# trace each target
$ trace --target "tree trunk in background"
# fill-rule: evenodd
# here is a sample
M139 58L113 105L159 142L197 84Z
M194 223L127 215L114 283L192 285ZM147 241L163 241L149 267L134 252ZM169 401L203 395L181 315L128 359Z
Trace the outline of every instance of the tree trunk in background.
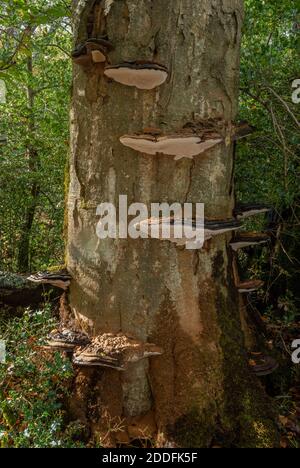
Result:
M30 190L30 200L25 213L23 226L22 227L18 249L18 272L28 272L30 269L30 245L31 233L35 215L40 189L37 178L37 174L39 169L39 157L37 149L35 147L35 118L34 113L35 97L35 93L32 87L33 73L33 58L31 53L27 60L27 71L28 85L27 89L28 109L28 140L26 154L28 161L28 169L32 179Z
M171 157L143 155L122 146L119 141L121 135L139 132L146 127L160 128L165 132L183 127L186 123L209 118L222 118L229 124L236 118L238 99L239 62L243 4L242 0L129 0L108 2L74 1L75 35L76 44L85 40L91 32L90 21L94 17L93 35L106 35L116 48L108 55L112 64L130 60L148 60L163 64L170 69L170 80L155 91L140 91L107 81L103 75L103 66L98 65L88 72L75 65L71 122L72 139L68 209L68 231L67 266L74 278L70 292L70 304L80 326L95 335L106 332L130 334L143 341L155 343L164 349L164 355L132 365L124 374L113 370L80 371L77 377L78 413L99 437L107 434L103 443L114 445L114 433L108 430L109 421L122 420L125 429L135 418L154 412L159 436L156 443L160 446L170 442L187 447L205 447L220 436L226 445L266 447L274 445L276 437L268 401L259 383L249 372L238 306L238 296L233 281L231 252L229 247L230 235L217 237L204 249L199 251L184 250L167 241L147 240L99 240L96 235L96 206L103 202L113 202L117 207L119 194L128 195L128 203L143 202L149 207L152 202L204 202L206 218L231 218L234 201L232 186L233 146L225 143L194 160L185 159L175 162ZM92 400L97 403L97 415L93 414L88 404Z

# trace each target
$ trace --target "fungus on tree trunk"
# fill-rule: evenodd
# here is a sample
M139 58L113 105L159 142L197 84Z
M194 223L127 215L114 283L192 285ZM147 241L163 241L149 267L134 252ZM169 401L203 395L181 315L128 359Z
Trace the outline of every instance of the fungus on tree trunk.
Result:
M174 218L149 218L149 219L141 221L135 224L135 228L151 238L162 240L167 240L178 245L185 245L189 244L195 240L201 238L201 233L204 229L204 240L209 240L216 236L224 234L240 229L243 225L239 221L233 220L213 220L197 221L192 219ZM170 234L167 239L166 234Z
M168 79L168 69L162 65L155 63L134 61L136 62L127 62L106 67L104 73L107 77L126 86L135 87L142 90L151 90L160 86Z
M179 160L183 158L188 158L192 159L196 156L209 150L222 142L223 140L221 135L215 132L202 133L198 135L192 131L182 130L180 132L167 135L140 134L132 135L125 135L120 138L122 144L141 153L150 155L163 154L173 156L175 160Z
M80 66L84 68L88 68L97 63L105 63L107 60L107 53L113 49L113 45L105 38L91 38L83 43L78 45L72 53L73 62Z
M39 284L48 284L61 289L66 290L69 288L70 284L72 278L66 270L65 270L53 273L49 272L41 272L32 275L27 278L30 281Z
M141 93L116 84L110 85L101 66L85 70L74 70L71 128L70 180L68 202L67 263L73 278L69 296L71 309L78 325L96 335L105 333L133 335L141 343L153 342L164 349L163 358L143 359L119 373L109 369L102 372L94 372L80 365L95 365L122 368L126 361L106 348L100 357L93 349L75 355L78 365L75 398L84 386L83 413L94 439L105 441L105 446L114 446L117 441L110 425L113 418L123 421L124 430L128 430L130 419L154 412L158 428L153 437L155 446L208 447L216 434L223 430L230 445L270 447L276 439L276 431L270 416L270 406L262 390L249 370L239 310L239 299L233 280L228 236L219 236L210 248L197 252L190 252L168 243L128 239L106 239L99 241L95 231L95 206L104 201L117 205L120 194L127 193L130 200L140 202L149 208L153 202L205 203L206 215L209 219L227 219L232 217L234 193L230 188L233 180L233 129L238 107L238 85L240 45L243 10L243 0L201 1L115 1L106 17L102 2L74 0L74 39L80 43L88 36L106 34L116 46L109 58L115 64L141 57L165 64L171 74L167 81L167 69L153 69L153 75L162 77L153 86L165 80L164 85L151 92ZM167 158L132 157L132 151L120 144L119 139L124 134L146 136L146 144L151 146L151 155L162 150L155 146L157 138L182 135L195 139L189 157L202 153L201 143L214 139L214 158L200 158L171 165ZM135 84L127 78L148 67L117 67L105 69L105 74L130 72L124 82ZM208 119L223 121L203 135L196 122ZM146 126L160 127L162 131L148 134L139 130ZM181 145L174 155L179 158L186 154ZM95 417L87 409L94 405ZM88 22L93 13L94 25ZM142 79L137 85L146 87Z
M253 134L256 130L256 128L245 121L239 121L235 127L234 131L233 140L235 141L243 139Z
M250 361L250 365L251 369L256 376L261 377L267 376L270 375L276 371L279 367L279 363L273 357L269 356L263 355L260 353L252 353L252 355Z
M234 216L238 219L244 219L253 216L266 213L272 210L273 209L269 205L256 203L252 204L251 203L245 204L239 203L234 210Z
M144 343L126 335L120 333L118 334L105 334L97 336L85 349L76 353L73 359L73 363L78 366L88 367L92 366L101 367L107 367L121 371L125 371L130 363L135 363L143 359L163 354L163 350L154 344L148 343Z
M87 346L90 342L89 337L85 334L81 332L75 332L71 330L67 329L62 329L61 331L55 330L48 336L47 341L47 347L53 350L66 351L70 352L74 351L77 347L83 347Z
M239 293L243 294L247 293L255 292L262 288L264 285L265 284L264 281L258 280L249 280L245 281L242 281L238 282L236 286L237 286Z
M271 240L269 235L264 233L250 232L242 232L238 234L237 234L230 244L232 249L237 252L240 249L248 247L261 245L266 244Z

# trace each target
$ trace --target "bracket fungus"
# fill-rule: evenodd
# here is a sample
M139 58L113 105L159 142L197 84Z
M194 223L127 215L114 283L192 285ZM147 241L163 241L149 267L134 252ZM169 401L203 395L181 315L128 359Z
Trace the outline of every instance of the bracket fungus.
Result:
M153 239L167 240L178 245L187 245L193 243L197 244L197 239L203 238L203 241L209 240L216 236L240 229L243 224L236 220L205 220L204 225L202 220L198 221L192 219L174 218L150 218L142 221L136 224L135 228ZM201 244L199 248L202 248L202 242Z
M151 90L160 86L168 79L168 69L164 66L156 63L137 61L134 62L126 62L111 66L106 66L104 73L107 77L126 86L135 87L142 90Z
M184 158L188 158L192 159L196 156L209 150L223 141L223 139L221 135L215 131L210 131L198 133L185 129L176 133L167 135L149 133L129 135L125 135L120 138L120 142L125 146L144 154L154 155L159 154L174 156L175 161Z
M84 347L88 345L90 341L89 337L85 334L81 332L76 332L68 329L64 329L61 331L55 330L48 336L47 341L47 346L54 350L59 350L69 352L73 352L76 348L80 347Z
M27 278L29 281L40 284L49 284L55 287L65 290L67 290L70 285L71 279L72 279L68 272L64 270L57 272L54 273L50 272L41 272L32 275Z
M250 280L248 281L242 281L237 283L237 286L239 293L244 294L258 291L260 289L265 285L264 281L258 280Z
M252 246L256 246L266 244L271 241L270 240L270 236L269 235L264 233L248 232L242 232L235 236L234 240L230 243L231 247L234 251L239 251L237 250Z
M234 216L238 219L243 219L260 214L266 213L271 211L272 209L269 205L261 204L255 203L257 204L238 204L235 209L234 212Z
M256 128L248 123L247 121L241 121L237 123L234 130L233 140L236 141L243 139L253 134L256 130Z
M127 370L129 363L134 363L146 358L163 354L163 350L154 344L140 342L131 337L120 333L121 334L104 334L97 337L84 349L75 354L73 360L74 365L86 367L94 366L99 367L106 367L121 371Z
M228 233L229 232L238 230L242 228L242 223L233 219L234 220L206 220L205 223L205 238L206 240L210 239L215 236Z
M84 43L78 45L72 53L72 59L76 64L85 68L89 67L94 64L99 63L105 63L107 60L107 53L114 48L111 43L105 38L91 38Z
M278 363L273 357L255 353L252 353L251 358L249 362L251 368L253 372L256 376L261 377L270 375L276 371L279 367Z

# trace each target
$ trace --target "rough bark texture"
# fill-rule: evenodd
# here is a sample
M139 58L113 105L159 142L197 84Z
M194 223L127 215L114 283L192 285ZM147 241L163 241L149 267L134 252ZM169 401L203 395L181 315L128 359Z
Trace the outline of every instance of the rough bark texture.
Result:
M229 236L216 237L204 250L192 252L179 248L166 241L148 240L99 240L96 235L96 206L103 202L113 202L117 207L119 194L128 194L128 203L143 202L149 207L151 202L204 202L207 218L231 218L234 201L232 186L233 160L233 146L228 141L194 160L173 161L171 157L143 155L122 146L119 141L120 136L141 131L144 127L156 127L166 132L178 129L187 123L209 118L222 118L229 127L237 112L240 44L244 2L239 0L116 0L110 2L74 1L74 9L76 45L90 36L106 34L116 49L108 55L112 64L130 60L147 60L159 62L170 69L170 77L167 83L154 91L140 91L105 80L102 65L96 65L87 72L75 65L71 121L72 137L68 207L68 234L67 265L74 278L70 292L71 307L82 327L94 335L104 332L126 332L141 340L152 342L164 348L164 355L132 366L130 370L121 374L115 371L80 372L77 378L77 418L88 420L88 401L96 401L97 411L92 418L92 429L106 444L114 444L114 433L108 430L119 420L125 430L133 419L154 410L158 432L157 445L172 441L179 446L207 447L218 435L229 445L266 447L274 445L275 437L268 403L259 384L249 373L236 291L233 282Z

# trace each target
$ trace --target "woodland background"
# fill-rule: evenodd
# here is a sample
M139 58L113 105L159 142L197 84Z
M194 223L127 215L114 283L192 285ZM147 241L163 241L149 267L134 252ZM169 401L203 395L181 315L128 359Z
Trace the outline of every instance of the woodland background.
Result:
M6 102L0 105L0 271L26 273L64 264L64 203L69 141L69 108L72 78L72 34L69 2L65 0L0 0L0 79L7 84ZM240 254L244 277L265 279L266 285L255 304L264 323L274 330L272 346L278 347L283 359L290 363L290 346L293 338L300 338L298 326L300 311L300 106L292 103L292 82L300 76L299 62L300 30L300 0L246 0L246 16L242 49L240 92L240 119L249 121L257 130L249 139L238 143L236 150L236 187L238 201L268 203L274 208L269 217L250 222L249 229L272 229L272 245L255 252L251 250ZM13 380L7 383L7 368L0 367L0 443L4 446L77 446L81 444L80 428L67 426L64 416L62 400L68 386L63 384L71 377L71 370L57 355L50 364L47 360L37 363L33 343L37 343L54 325L49 305L45 305L44 310L33 313L29 311L20 319L8 320L4 318L0 324L1 335L9 341L11 349L19 342L18 355L11 356ZM270 395L278 402L279 423L283 434L282 446L299 446L300 427L297 419L300 415L300 395L295 367L287 365L288 370L279 374L276 381L268 382ZM22 379L22 391L18 380Z

